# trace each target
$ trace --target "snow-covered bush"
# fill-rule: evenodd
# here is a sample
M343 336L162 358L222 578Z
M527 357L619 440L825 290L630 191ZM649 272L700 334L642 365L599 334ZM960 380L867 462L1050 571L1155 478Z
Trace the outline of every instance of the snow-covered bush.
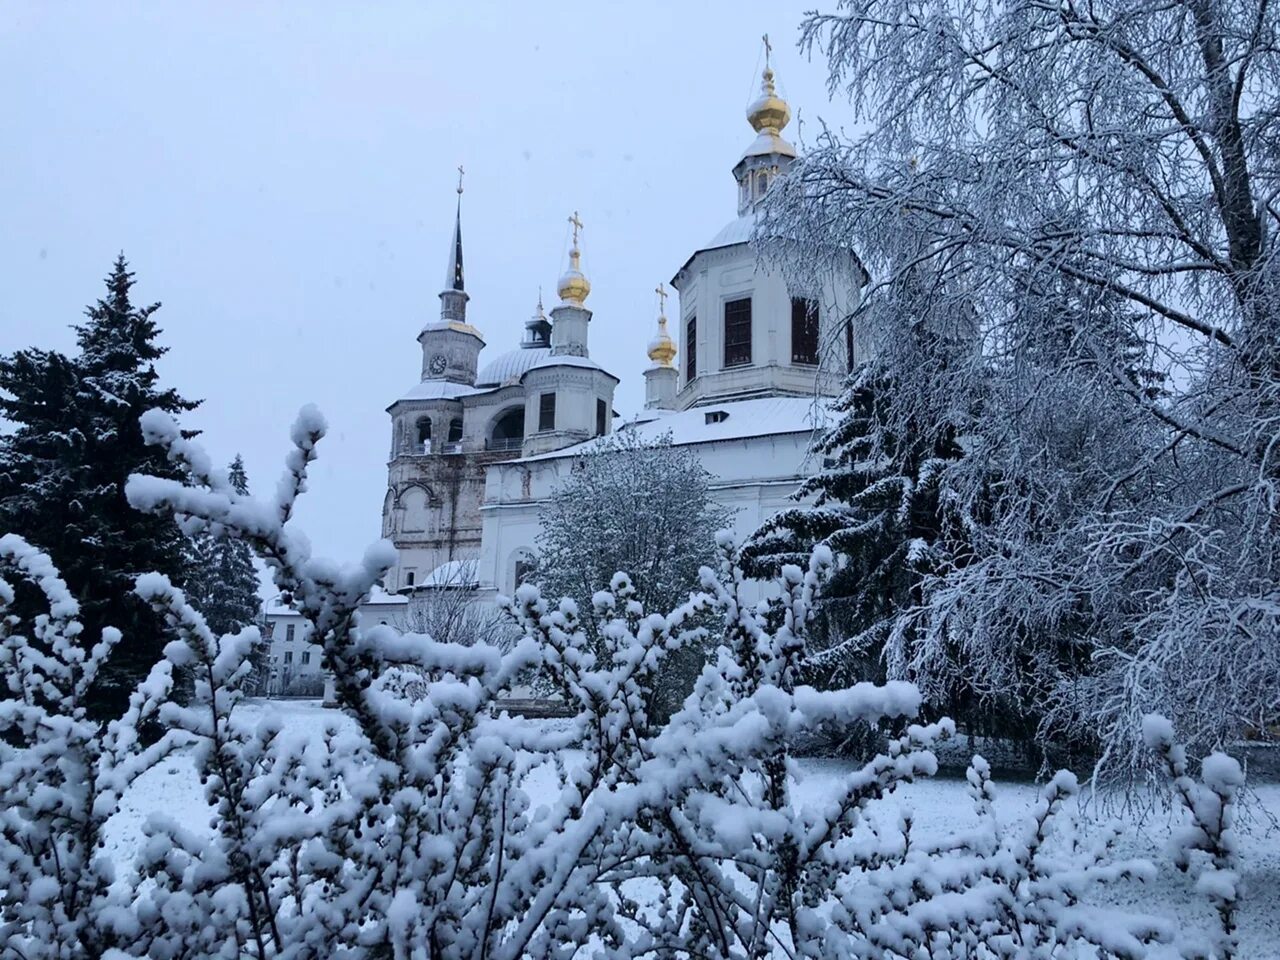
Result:
M1219 927L1208 949L1198 956L1234 958L1238 944L1236 917L1241 895L1234 824L1237 793L1244 782L1243 770L1235 759L1222 753L1213 753L1201 763L1201 784L1190 777L1185 747L1175 742L1173 726L1166 718L1153 714L1144 718L1143 735L1147 746L1156 753L1173 786L1184 816L1184 827L1171 838L1171 852L1175 865L1182 871L1197 870L1196 890L1210 900L1218 915Z
M103 826L117 810L123 793L139 774L164 757L175 744L168 734L148 746L139 736L139 726L153 718L172 687L171 664L161 661L129 699L126 714L104 726L86 716L86 695L121 634L107 627L98 642L86 650L77 603L47 556L10 533L0 538L0 674L5 682L0 701L0 957L27 959L97 957L114 945L131 942L137 927L115 881L116 867L103 850ZM16 587L7 577L42 594L48 609L27 623L11 612Z
M1090 907L1084 897L1098 883L1151 876L1150 864L1115 860L1111 842L1091 850L1050 836L1076 783L1068 773L1053 778L1027 821L997 822L988 770L976 757L969 776L979 828L942 837L920 836L909 815L872 816L887 792L937 769L930 745L952 733L950 721L915 726L921 695L905 682L819 691L797 682L812 610L832 563L829 551L815 551L806 569L786 564L766 600L742 574L731 539L720 537L718 569L703 568L699 590L672 612L645 611L624 573L592 598L598 633L587 636L574 600L549 604L531 584L502 604L525 637L512 651L445 643L361 623L357 608L391 559L381 546L346 570L313 558L291 520L324 423L309 410L294 429L295 448L275 502L259 503L229 487L167 417L146 417L144 430L192 473L193 484L134 477L127 493L137 507L174 512L187 530L229 533L253 543L314 631L344 710L319 738L294 735L274 717L250 724L236 708L251 667L254 630L217 637L164 576L143 575L136 588L175 635L127 721L102 733L84 723L75 702L81 671L65 640L74 611L45 560L19 544L1 540L22 569L47 584L55 614L26 637L10 630L4 647L11 694L0 715L34 743L0 754L0 785L17 800L3 812L5 863L14 878L0 905L8 957L97 957L106 948L149 958L383 957L500 958L591 956L628 957L1061 957L1081 947L1096 957L1143 958L1149 944L1173 939L1171 925ZM107 817L135 772L179 743L189 743L211 807L211 837L153 815L136 863L112 886L109 865L88 859ZM797 737L858 724L880 725L890 745L814 806L796 802L790 747ZM708 638L718 649L682 709L664 723L647 710L670 656ZM544 670L576 714L549 726L507 716L497 701L532 666ZM1194 783L1179 787L1196 800L1199 848L1224 849L1232 776L1215 776L1216 814ZM136 744L137 718L151 715L176 666L195 678L191 702L160 707L163 739L147 751ZM409 699L379 678L411 668L426 686L425 696ZM1202 889L1226 904L1225 861ZM66 671L41 659L45 642L65 657ZM705 638L707 611L726 624L722 635ZM526 790L535 779L551 786L537 806Z

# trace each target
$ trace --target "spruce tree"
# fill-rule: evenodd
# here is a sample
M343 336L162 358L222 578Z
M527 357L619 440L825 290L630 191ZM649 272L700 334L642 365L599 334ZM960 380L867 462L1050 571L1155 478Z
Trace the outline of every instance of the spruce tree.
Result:
M71 358L55 352L30 349L0 358L0 414L16 428L0 439L0 530L17 532L50 554L81 605L84 643L94 644L105 626L120 628L124 637L97 679L94 704L101 716L119 715L133 686L159 658L166 639L161 623L132 592L133 579L142 572L159 571L181 585L186 581L187 540L173 520L134 511L125 500L124 486L129 474L143 473L176 478L179 474L159 450L144 443L138 418L153 407L178 415L198 406L171 389L161 389L155 363L167 350L156 343L160 331L153 316L160 304L137 308L129 300L134 277L121 254L106 281L107 295L86 311L86 320L74 327L79 353Z
M952 431L895 431L886 421L885 406L895 386L883 372L866 367L854 374L843 394L832 405L838 420L815 444L813 451L824 466L803 483L793 498L805 503L771 517L742 545L741 558L746 572L758 577L774 576L786 563L806 567L813 549L820 544L832 549L840 561L824 591L819 633L827 648L813 651L807 667L812 682L842 685L863 679L884 679L884 648L901 623L901 615L921 600L921 585L946 551L944 542L955 534L940 503L938 478L943 461L959 459L963 454Z
M236 632L253 623L258 613L258 580L252 550L245 540L205 531L193 538L189 581L185 592L189 600L204 616L210 628L218 635ZM242 494L248 494L248 482L242 459L238 454L229 466L228 477L233 489Z

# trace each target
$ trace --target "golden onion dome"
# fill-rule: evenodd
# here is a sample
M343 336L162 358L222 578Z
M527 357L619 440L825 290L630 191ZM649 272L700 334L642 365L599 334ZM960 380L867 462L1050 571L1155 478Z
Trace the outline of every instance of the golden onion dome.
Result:
M677 347L667 329L667 318L661 314L658 318L658 331L655 337L648 343L648 358L656 364L665 367L670 367L677 352Z
M559 278L557 290L562 301L575 305L582 306L591 289L591 285L581 270L578 236L582 223L576 211L568 218L573 230L573 243L569 256L570 260L569 269Z
M747 117L755 132L779 135L782 129L788 124L791 117L789 106L777 93L774 83L774 74L771 68L766 66L762 75L761 96L747 108Z
M568 270L559 278L557 290L562 301L582 306L592 287L580 268L580 251L575 246L570 253L570 264Z

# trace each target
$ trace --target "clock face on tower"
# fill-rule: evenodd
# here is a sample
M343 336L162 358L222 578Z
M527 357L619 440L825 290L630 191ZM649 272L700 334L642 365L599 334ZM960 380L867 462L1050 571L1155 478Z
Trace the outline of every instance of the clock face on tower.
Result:
M440 354L436 354L431 357L429 361L429 372L433 375L440 375L444 373L447 365L447 360L445 356Z

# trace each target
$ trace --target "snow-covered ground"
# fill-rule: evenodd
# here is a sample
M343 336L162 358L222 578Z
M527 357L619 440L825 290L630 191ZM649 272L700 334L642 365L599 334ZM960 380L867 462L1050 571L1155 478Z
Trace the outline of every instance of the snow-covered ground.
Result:
M1247 890L1241 916L1241 959L1258 960L1280 956L1280 785L1258 786L1254 803L1241 822L1241 857ZM142 824L152 812L161 812L194 831L209 831L210 812L189 756L180 753L147 772L123 798L122 809L109 825L108 848L118 863L125 864L142 838ZM1192 894L1192 880L1175 872L1164 852L1173 821L1165 811L1127 817L1123 855L1148 857L1161 867L1161 879L1149 885L1127 884L1108 888L1108 904L1116 908L1159 915L1183 925L1206 929L1212 920L1206 902ZM962 780L941 778L909 785L876 809L876 818L891 816L895 804L909 806L918 829L931 836L976 825L976 819ZM316 701L250 701L239 708L248 715L277 711L285 720L286 730L296 735L316 735L326 726L352 722L338 711L324 708ZM802 759L795 795L800 803L835 795L852 765L839 761ZM1027 783L1001 783L995 806L998 815L1010 821L1021 818L1032 805L1038 788ZM526 786L536 807L551 786L534 777ZM1080 814L1086 832L1100 831L1102 822Z

